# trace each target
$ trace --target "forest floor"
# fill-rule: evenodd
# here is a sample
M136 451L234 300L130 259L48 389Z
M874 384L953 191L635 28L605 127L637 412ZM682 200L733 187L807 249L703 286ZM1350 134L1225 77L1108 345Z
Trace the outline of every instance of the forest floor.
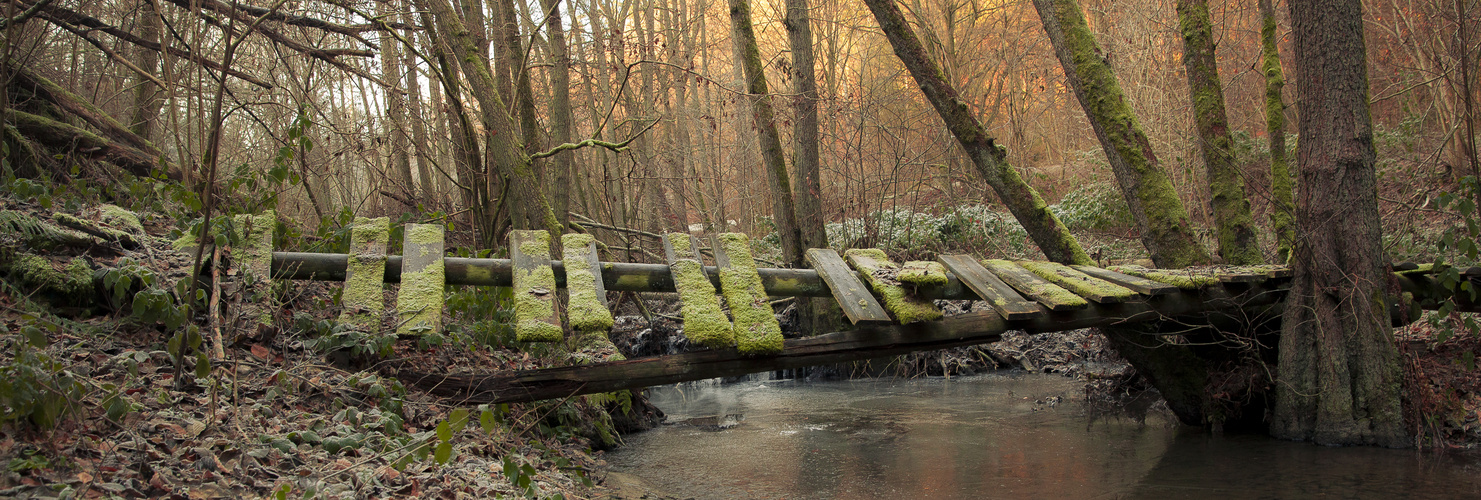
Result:
M531 496L573 498L608 497L616 490L604 485L605 465L592 449L610 445L614 433L643 427L606 411L630 405L650 423L659 415L636 398L605 396L471 409L410 389L383 375L388 364L446 367L450 372L528 369L566 361L558 356L479 346L466 338L433 345L415 338L397 338L387 358L352 369L353 363L332 362L311 346L312 332L292 326L231 339L220 358L200 365L192 355L177 363L163 325L128 314L122 300L92 297L98 303L62 305L24 290L20 280L7 276L0 290L0 426L0 498L283 498L317 494L332 498ZM996 344L909 355L894 365L916 376L1007 368L1054 372L1088 379L1087 411L1157 412L1156 401L1094 332L1078 331L1058 334L1008 334ZM1433 448L1464 448L1481 444L1481 380L1475 368L1481 341L1475 334L1456 334L1442 341L1429 323L1421 322L1395 331L1408 368L1411 420ZM169 224L145 219L142 247L126 251L111 243L51 250L47 257L54 268L63 268L76 257L99 269L132 263L149 268L160 280L177 280L187 274L193 257L170 246ZM332 319L337 315L332 287L323 283L294 282L278 295L287 299L276 313L280 326ZM50 219L50 211L7 201L1 209ZM98 211L84 208L76 214L103 223ZM193 322L205 326L208 313L198 312ZM638 320L623 319L633 329Z

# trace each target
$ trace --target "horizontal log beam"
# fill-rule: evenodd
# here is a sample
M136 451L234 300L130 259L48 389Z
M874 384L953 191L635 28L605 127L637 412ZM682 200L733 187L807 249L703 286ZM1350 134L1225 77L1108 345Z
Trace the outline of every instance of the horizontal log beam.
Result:
M576 366L475 375L447 375L399 370L391 374L406 384L462 404L477 404L542 400L760 372L839 363L892 356L910 352L979 344L998 340L1004 331L1019 330L1037 333L1126 324L1237 310L1264 310L1268 314L1278 314L1278 306L1285 294L1283 289L1265 285L1242 286L1243 292L1233 293L1223 287L1186 291L1116 304L1094 304L1083 310L1055 312L1034 319L1007 321L993 311L981 311L934 321L904 325L874 326L786 341L784 349L775 355L747 356L730 349L701 351Z
M343 281L347 256L342 254L284 252L273 252L273 278L280 279ZM623 263L602 262L602 281L608 291L675 292L669 267L664 264ZM510 259L470 258L449 257L444 260L446 272L446 283L450 285L511 286L512 267ZM759 268L758 272L767 293L772 296L832 297L831 291L814 269L799 269ZM927 298L946 299L977 299L953 275L945 286L921 287L921 291ZM384 281L388 283L400 283L402 256L392 255L387 259ZM565 272L562 260L551 260L558 287L565 287ZM705 266L704 271L715 286L719 287L719 269L713 266Z

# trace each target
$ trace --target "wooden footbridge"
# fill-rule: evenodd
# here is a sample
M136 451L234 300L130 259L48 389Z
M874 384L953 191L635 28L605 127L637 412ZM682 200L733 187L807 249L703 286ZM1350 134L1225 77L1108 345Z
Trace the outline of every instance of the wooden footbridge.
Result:
M345 281L343 322L379 330L384 283L400 283L395 313L398 334L439 331L444 284L514 287L516 333L521 341L556 342L571 334L604 341L614 321L605 298L610 291L678 292L686 337L704 349L673 355L607 361L555 368L470 375L398 372L399 379L438 395L472 403L528 401L866 359L995 341L1006 331L1049 332L1170 320L1207 325L1215 314L1248 320L1278 314L1292 275L1286 266L1220 267L1180 270L1149 269L1136 266L1089 267L1043 262L983 260L967 255L944 255L934 262L893 263L878 249L854 249L841 255L830 249L809 249L806 256L813 269L756 268L745 234L720 234L710 245L713 266L706 263L704 245L694 236L678 232L663 237L667 264L599 262L595 243L588 234L561 235L564 260L550 259L551 236L543 231L513 231L509 259L444 257L442 226L408 224L401 256L387 255L387 219L358 219L352 230L351 254L271 252L271 213L240 220L246 251L238 251L238 268L259 272L270 266L270 278ZM768 298L775 296L833 297L854 327L849 330L784 341ZM1416 308L1432 308L1452 294L1424 266L1400 265L1394 276L1404 293L1392 307L1396 324L1417 319ZM933 299L983 300L992 308L945 318ZM1454 294L1461 310L1481 310L1468 294ZM1471 268L1460 276L1481 287L1481 269ZM558 287L567 289L567 301L559 300Z

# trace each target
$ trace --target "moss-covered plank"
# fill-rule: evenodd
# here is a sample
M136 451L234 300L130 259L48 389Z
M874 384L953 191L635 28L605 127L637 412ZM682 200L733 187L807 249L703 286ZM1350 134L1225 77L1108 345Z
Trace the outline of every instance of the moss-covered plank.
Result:
M883 301L885 308L902 324L939 319L943 317L943 312L934 305L933 301L918 296L906 290L898 280L899 266L890 260L883 251L876 249L851 249L845 252L845 259L857 270L863 273L866 281L874 291Z
M780 327L756 269L747 236L741 233L722 233L717 236L714 255L720 270L721 289L730 308L737 349L744 354L766 354L779 352L784 344Z
M1265 270L1248 267L1222 267L1216 268L1215 273L1220 281L1226 283L1256 283L1263 282L1269 279Z
M696 250L698 246L689 234L682 233L669 233L663 238L674 288L680 294L681 312L684 322L683 333L690 342L713 348L732 347L735 343L733 327L721 308L715 288L706 274Z
M1072 268L1086 274L1130 289L1145 295L1161 295L1178 291L1177 287L1149 279L1091 266L1072 265Z
M1137 292L1114 283L1099 279L1058 263L1038 261L1020 261L1018 265L1040 277L1080 296L1099 303L1121 303L1138 296Z
M613 326L614 320L612 314L607 308L604 286L599 278L600 264L597 260L594 238L588 234L573 233L563 235L562 239L566 285L568 291L567 314L570 325L574 330L585 331L605 331Z
M386 251L389 234L389 220L384 217L370 219L357 216L351 227L351 241L344 286L341 296L342 310L339 321L360 331L379 333L381 316L384 311L383 285L384 269L387 258ZM247 226L254 227L260 224L253 222ZM245 225L238 221L239 230Z
M989 304L1004 318L1010 320L1025 320L1042 316L1046 313L1038 303L1026 300L1009 286L985 268L972 255L942 255L937 258L970 289Z
M512 264L512 277L515 305L516 339L523 342L557 342L563 340L564 334L559 315L559 305L556 299L556 283L550 260L550 234L543 230L515 230L510 233L510 249Z
M397 296L397 307L398 313L397 334L416 334L435 333L441 331L445 284L444 249L444 230L441 224L409 224L405 227L401 271L401 281Z
M902 267L897 277L900 281L918 285L944 285L949 282L941 263L932 261L907 261Z
M835 250L816 248L807 250L805 257L828 286L835 299L853 325L886 324L891 322L889 315L870 293L855 271L849 267Z
M1181 289L1190 290L1209 287L1220 283L1218 277L1211 272L1202 269L1184 270L1152 269L1134 265L1126 265L1122 266L1109 266L1110 270L1122 273L1145 278L1175 286Z
M1022 294L1033 299L1052 311L1060 311L1082 309L1088 307L1088 302L1083 298L1042 278L1013 262L1005 260L992 259L983 261L983 265L991 271L1004 282Z

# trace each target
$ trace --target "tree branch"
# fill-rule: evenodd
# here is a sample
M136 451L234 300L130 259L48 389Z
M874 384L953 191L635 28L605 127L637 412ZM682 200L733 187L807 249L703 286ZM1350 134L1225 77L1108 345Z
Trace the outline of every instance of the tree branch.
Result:
M584 140L578 143L567 143L556 146L549 150L536 153L530 156L531 160L549 157L563 151L572 150L593 146L597 146L606 148L614 152L620 152L625 151L632 142L654 127L660 120L655 120L647 126L629 138L619 143L613 143L592 138Z

